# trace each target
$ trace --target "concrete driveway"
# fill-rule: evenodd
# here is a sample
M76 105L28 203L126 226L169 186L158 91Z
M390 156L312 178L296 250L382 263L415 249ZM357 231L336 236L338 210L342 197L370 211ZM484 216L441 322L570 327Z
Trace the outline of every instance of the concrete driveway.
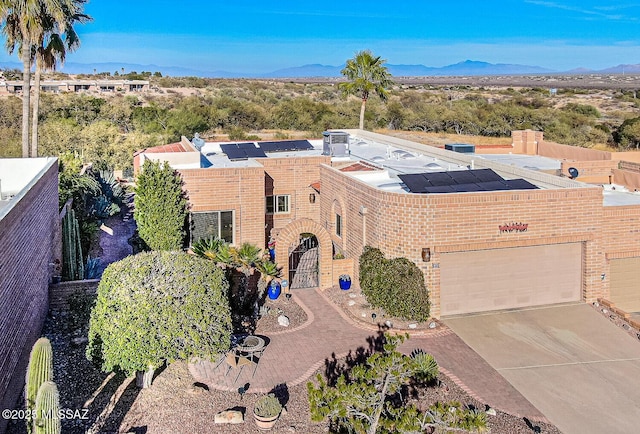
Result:
M574 304L451 318L443 321L564 433L633 433L639 431L640 409L640 342L624 332L586 304Z

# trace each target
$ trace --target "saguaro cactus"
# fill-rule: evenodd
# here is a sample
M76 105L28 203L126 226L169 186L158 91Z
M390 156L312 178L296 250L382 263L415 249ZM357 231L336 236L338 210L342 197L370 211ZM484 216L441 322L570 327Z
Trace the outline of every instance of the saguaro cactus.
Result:
M80 235L79 225L73 209L68 208L62 223L63 227L63 276L65 280L80 280L84 278L84 263Z
M55 383L51 381L46 381L41 386L38 392L36 400L36 417L34 421L34 430L35 434L61 434L61 423L59 415L59 396L57 387Z
M35 409L38 390L43 383L53 380L53 354L51 345L49 340L43 337L37 340L33 347L31 352L27 371L25 391L25 401L27 413L27 429L30 434L32 431L31 422L30 417Z

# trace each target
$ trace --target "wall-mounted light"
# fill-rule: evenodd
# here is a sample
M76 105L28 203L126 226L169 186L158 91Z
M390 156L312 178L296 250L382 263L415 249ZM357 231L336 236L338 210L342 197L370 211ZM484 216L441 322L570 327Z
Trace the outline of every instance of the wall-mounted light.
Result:
M602 273L601 276L600 275L602 281L604 281L606 276L606 274L604 273Z
M315 204L316 198L315 193L310 193L309 196L309 202L313 204L314 202Z
M430 262L431 254L430 248L423 248L422 251L422 258L423 262Z

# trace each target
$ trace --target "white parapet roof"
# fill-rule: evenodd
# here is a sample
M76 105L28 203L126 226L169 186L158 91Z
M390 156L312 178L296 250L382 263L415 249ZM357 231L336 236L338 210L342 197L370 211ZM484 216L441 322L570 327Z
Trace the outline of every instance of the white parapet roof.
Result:
M42 158L0 158L0 219L2 219L12 204L20 199L56 160L56 158L50 157Z

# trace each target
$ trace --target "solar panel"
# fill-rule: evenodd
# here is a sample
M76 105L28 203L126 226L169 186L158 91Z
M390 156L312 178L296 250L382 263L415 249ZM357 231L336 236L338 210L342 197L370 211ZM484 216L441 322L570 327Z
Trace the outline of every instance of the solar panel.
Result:
M506 190L510 189L503 179L500 181L494 181L479 183L478 185L486 191L491 191Z
M503 178L491 169L480 169L476 170L472 170L474 174L480 182L485 182L498 181L503 180Z
M426 193L451 193L455 192L455 191L452 186L434 186L430 187L426 187Z
M291 151L308 150L313 148L309 141L305 140L290 140L286 141L282 141L260 142L259 145L261 149L265 152L282 152Z
M518 190L537 189L539 188L535 185L523 179L514 179L510 180L506 180L505 183L511 188L509 189Z
M424 193L429 184L426 178L421 174L403 174L398 176L412 193Z
M265 158L266 156L263 150L257 147L256 147L254 143L240 143L239 145L238 143L238 148L243 151L244 151L248 158Z
M470 183L466 184L459 184L451 186L454 191L457 192L470 192L483 191L483 189L477 184L473 183Z
M454 180L458 184L469 184L479 182L478 178L474 174L475 171L469 170L463 170L459 171L453 171L448 173Z
M468 170L445 172L437 172L413 174L403 174L398 176L407 187L411 193L443 193L466 192L491 191L537 189L538 187L523 179L506 180L491 169L479 169L477 170Z
M221 150L226 154L229 159L233 161L240 160L245 160L249 158L260 158L258 157L266 158L266 156L262 150L258 148L252 143L239 143L237 144L224 144L220 145Z
M243 150L239 149L237 144L221 144L220 147L230 160L234 161L235 160L245 160L248 158L246 154Z
M429 182L432 186L443 186L452 185L456 183L451 176L446 172L436 172L434 173L427 173L423 174L424 176Z

